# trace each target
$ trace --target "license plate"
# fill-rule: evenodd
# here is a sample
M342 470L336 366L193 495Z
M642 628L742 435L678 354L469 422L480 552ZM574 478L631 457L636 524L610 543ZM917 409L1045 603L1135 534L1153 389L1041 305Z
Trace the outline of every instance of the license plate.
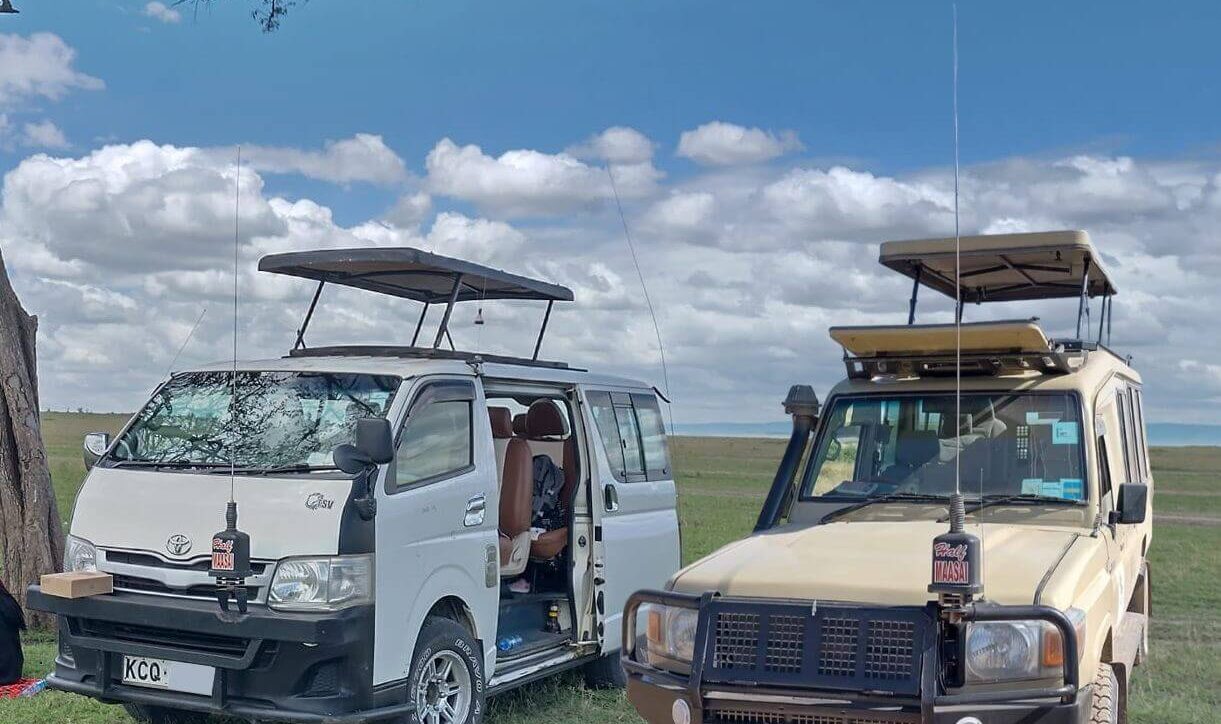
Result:
M215 677L215 668L196 664L143 657L123 656L121 682L127 685L160 689L206 696L211 696Z
M165 660L124 656L122 680L124 684L165 689L169 688L170 671L171 663Z

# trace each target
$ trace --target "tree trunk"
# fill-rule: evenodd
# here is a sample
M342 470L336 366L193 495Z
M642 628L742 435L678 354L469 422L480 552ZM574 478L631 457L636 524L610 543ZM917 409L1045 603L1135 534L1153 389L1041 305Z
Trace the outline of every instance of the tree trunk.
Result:
M11 285L0 253L0 551L3 557L2 581L24 607L26 586L38 580L42 574L57 572L62 568L64 537L40 430L35 343L38 318L26 314ZM31 626L50 626L50 616L26 613Z

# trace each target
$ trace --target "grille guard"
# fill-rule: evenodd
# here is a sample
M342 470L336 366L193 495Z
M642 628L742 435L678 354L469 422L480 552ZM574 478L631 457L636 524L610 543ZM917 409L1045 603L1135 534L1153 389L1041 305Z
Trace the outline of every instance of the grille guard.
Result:
M911 674L918 687L906 690L857 690L838 688L820 688L807 684L812 691L824 691L833 698L848 698L859 704L893 705L903 703L928 711L931 707L1056 698L1065 703L1071 702L1078 692L1079 644L1074 626L1063 612L1049 606L1021 605L967 604L960 613L963 622L1038 620L1050 623L1060 631L1064 646L1063 686L945 694L941 682L940 642L936 620L938 608L934 602L925 607L874 607L828 602L726 597L710 592L701 595L645 590L632 595L625 606L623 624L622 664L629 674L654 677L660 675L674 683L679 683L699 701L706 683L721 684L705 672L713 637L712 611L735 611L738 606L775 607L770 609L784 615L783 607L801 606L814 615L817 605L837 609L854 609L863 613L878 612L928 612L934 619L923 642L917 629L912 645L925 647L922 653L914 657L921 665ZM647 602L699 611L690 673L686 676L656 668L635 658L638 642L636 638L638 609ZM759 685L780 685L780 681L757 681Z

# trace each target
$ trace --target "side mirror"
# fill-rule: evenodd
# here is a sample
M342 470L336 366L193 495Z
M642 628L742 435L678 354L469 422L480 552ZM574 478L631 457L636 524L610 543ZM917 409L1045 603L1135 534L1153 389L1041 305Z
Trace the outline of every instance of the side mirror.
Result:
M393 458L393 437L389 421L383 418L364 418L356 420L355 435L355 444L345 444L337 446L333 452L333 459L338 468L348 474L358 474L378 465L390 462Z
M84 435L83 452L83 458L84 464L87 470L92 468L101 457L106 453L110 446L111 442L111 438L109 433L101 432L91 432Z
M1144 522L1146 518L1148 491L1148 485L1131 483L1119 485L1119 498L1117 522L1121 524L1139 524Z

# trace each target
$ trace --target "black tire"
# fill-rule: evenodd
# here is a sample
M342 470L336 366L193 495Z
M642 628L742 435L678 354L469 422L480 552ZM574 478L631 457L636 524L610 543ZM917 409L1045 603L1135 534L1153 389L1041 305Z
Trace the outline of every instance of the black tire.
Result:
M204 714L168 708L136 704L124 704L123 707L130 717L141 724L204 724L210 721L210 717Z
M1093 683L1092 697L1089 724L1119 724L1126 720L1120 699L1120 687L1116 668L1103 662L1099 668Z
M620 652L616 651L605 655L585 665L583 669L586 687L590 689L600 690L611 689L623 689L626 685L627 677L620 660Z
M478 724L484 720L486 685L483 668L482 651L472 634L464 627L449 619L430 616L425 622L415 648L408 683L408 697L417 704L417 710L406 717L409 724Z

